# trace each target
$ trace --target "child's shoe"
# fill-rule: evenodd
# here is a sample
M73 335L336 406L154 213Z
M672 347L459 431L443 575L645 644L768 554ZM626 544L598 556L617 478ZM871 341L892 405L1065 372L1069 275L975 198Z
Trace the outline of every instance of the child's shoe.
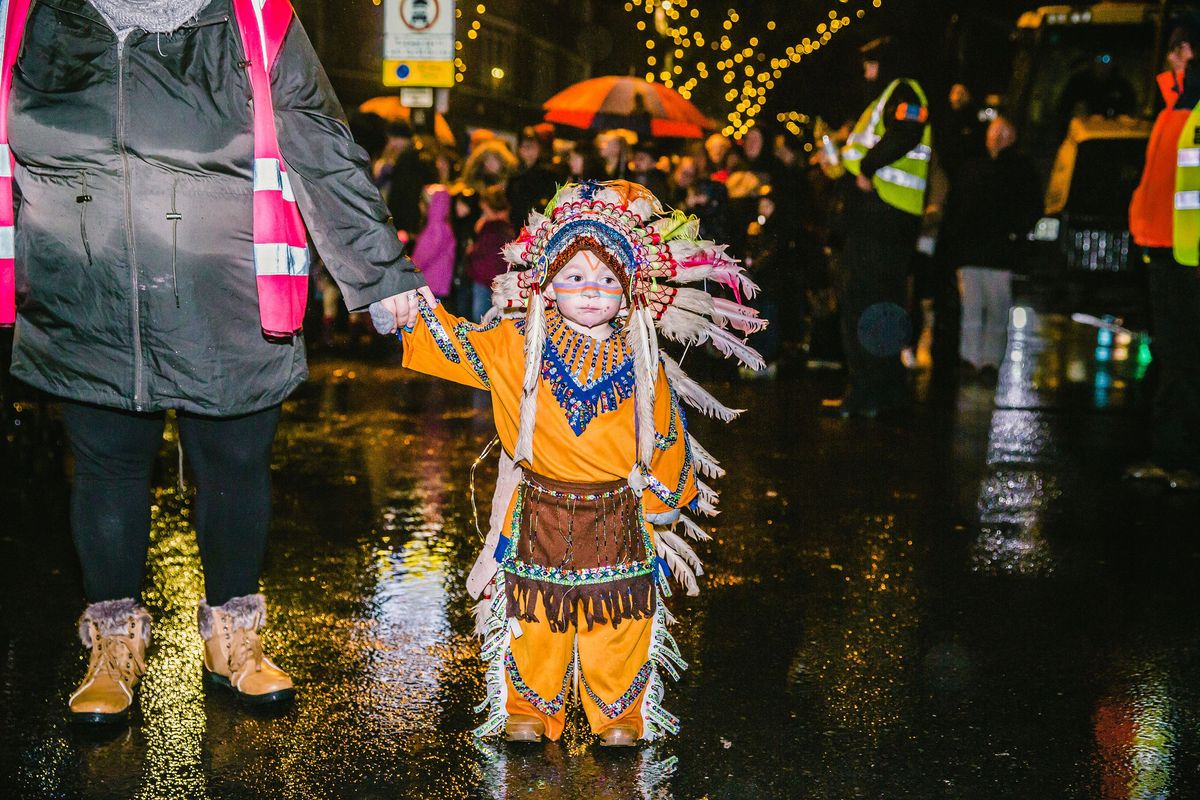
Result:
M637 731L633 726L619 725L608 729L600 734L600 745L606 747L634 747L637 743Z
M545 732L545 726L542 720L532 716L519 714L509 715L506 721L505 732L507 741L535 743L540 742Z

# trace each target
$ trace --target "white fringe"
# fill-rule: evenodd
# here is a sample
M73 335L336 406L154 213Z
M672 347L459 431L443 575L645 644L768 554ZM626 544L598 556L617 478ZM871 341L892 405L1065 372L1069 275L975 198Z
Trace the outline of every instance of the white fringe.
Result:
M507 603L504 582L504 572L497 573L493 597L490 602L490 612L486 619L481 658L485 664L485 681L486 697L475 709L476 714L488 709L488 715L484 722L473 730L473 734L478 737L497 735L503 732L507 719L507 683L505 671L505 658L511 643L511 633L506 615Z
M679 720L664 709L662 703L666 690L659 670L665 670L674 680L678 680L682 671L688 669L674 638L667 629L667 610L660 593L657 599L657 607L652 623L649 659L654 665L642 701L640 711L642 719L642 739L650 741L679 733Z

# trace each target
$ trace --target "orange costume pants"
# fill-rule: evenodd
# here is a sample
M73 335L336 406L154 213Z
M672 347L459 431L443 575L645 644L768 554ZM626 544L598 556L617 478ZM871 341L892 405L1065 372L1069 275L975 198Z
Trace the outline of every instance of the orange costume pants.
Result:
M566 703L571 693L573 679L578 682L580 699L593 732L599 734L618 724L632 726L640 737L644 731L640 707L654 665L649 660L653 618L621 621L615 629L611 623L595 624L590 631L578 613L575 624L565 632L553 632L541 614L538 622L520 622L521 636L512 636L505 666L507 686L506 712L532 716L544 720L547 737L554 741L561 737L565 721ZM576 677L574 666L577 651L579 673Z

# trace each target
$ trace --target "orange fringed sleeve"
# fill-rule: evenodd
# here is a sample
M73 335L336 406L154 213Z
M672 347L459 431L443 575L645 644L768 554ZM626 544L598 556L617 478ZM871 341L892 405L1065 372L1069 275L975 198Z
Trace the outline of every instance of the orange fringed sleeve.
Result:
M655 405L655 449L650 461L650 473L651 486L644 494L644 506L647 513L662 513L672 509L686 507L697 495L694 467L683 419L678 400L669 389L665 372L660 366L656 388Z

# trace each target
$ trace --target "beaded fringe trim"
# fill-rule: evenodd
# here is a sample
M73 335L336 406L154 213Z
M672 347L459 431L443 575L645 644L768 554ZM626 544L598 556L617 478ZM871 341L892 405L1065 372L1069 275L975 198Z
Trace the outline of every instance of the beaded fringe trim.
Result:
M687 663L683 658L676 641L667 628L667 611L660 595L657 599L655 612L652 623L649 663L654 664L641 702L642 739L650 742L679 732L679 719L663 708L662 703L665 693L665 687L660 672L665 670L674 681L678 681L682 671L687 669Z
M507 705L506 659L510 651L511 637L510 625L506 613L506 595L504 571L499 571L496 576L493 596L484 631L481 658L485 665L485 698L475 709L476 713L487 711L486 720L472 731L479 738L502 734L508 717Z

